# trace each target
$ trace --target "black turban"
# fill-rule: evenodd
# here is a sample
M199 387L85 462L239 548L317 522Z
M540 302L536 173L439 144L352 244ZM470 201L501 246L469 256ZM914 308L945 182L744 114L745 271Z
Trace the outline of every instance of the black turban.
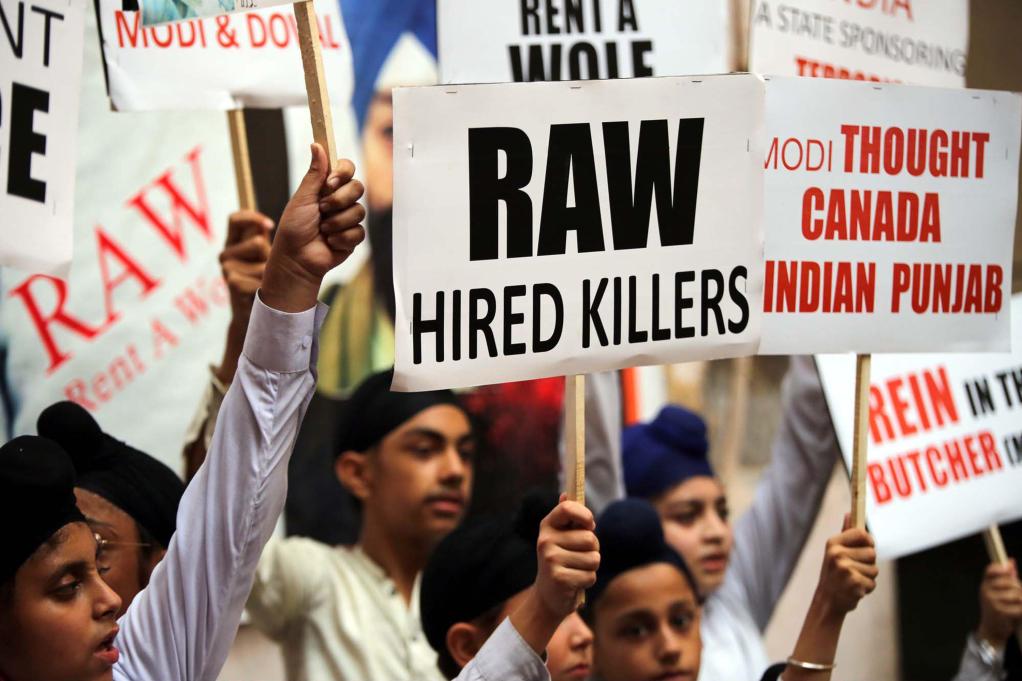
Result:
M43 411L37 421L38 433L59 443L70 454L77 476L76 486L99 495L128 514L166 549L175 530L177 509L185 487L181 480L170 468L151 456L131 447L103 432L93 417L82 406L66 400L52 405Z
M665 563L676 567L686 579L698 600L699 591L685 561L665 540L661 520L655 508L646 501L637 499L623 499L610 504L602 513L597 521L596 532L600 547L601 560L595 585L587 592L586 608L593 607L609 584L622 573L656 563Z
M3 549L0 553L0 583L7 582L36 550L57 531L69 523L85 520L76 505L74 496L75 472L69 457L57 443L41 437L20 436L0 447L0 521L3 525Z
M423 574L420 589L420 611L424 632L431 646L439 653L446 651L446 634L454 623L472 621L532 585L535 580L537 568L536 547L540 523L556 504L556 495L534 492L526 496L513 520L485 517L469 518L441 541L432 554Z
M365 452L402 424L428 408L439 405L451 405L464 410L453 391L443 390L416 392L392 392L390 388L393 378L393 369L371 375L363 381L345 403L343 421L339 429L337 455L346 451Z

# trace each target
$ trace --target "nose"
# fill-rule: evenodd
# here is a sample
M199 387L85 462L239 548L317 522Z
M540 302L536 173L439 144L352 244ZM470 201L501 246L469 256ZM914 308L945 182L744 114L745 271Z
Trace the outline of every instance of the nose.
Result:
M455 445L451 444L445 450L441 465L441 480L446 486L453 487L460 486L467 474L468 470L468 465L461 453Z
M681 640L677 633L673 629L668 622L664 622L661 626L660 630L658 650L658 657L661 663L665 666L673 666L680 660L681 654Z
M727 523L719 514L716 509L710 509L704 514L703 531L703 537L705 541L716 543L723 543L727 532Z
M95 582L95 592L93 606L94 618L98 620L109 619L113 619L122 606L122 598L101 578L96 575Z

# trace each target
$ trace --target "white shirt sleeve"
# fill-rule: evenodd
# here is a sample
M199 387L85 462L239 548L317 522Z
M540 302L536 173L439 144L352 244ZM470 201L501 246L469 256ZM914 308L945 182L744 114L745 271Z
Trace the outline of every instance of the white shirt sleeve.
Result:
M838 445L819 379L811 357L791 357L791 365L782 387L783 419L772 449L772 460L757 487L752 505L735 525L734 547L728 574L721 588L722 596L744 603L761 631L765 628L797 562L814 523L839 452Z
M521 637L509 619L505 619L487 640L478 653L456 678L456 681L550 681L549 673L543 661Z
M121 631L116 641L122 656L113 673L116 681L215 681L228 655L262 549L270 537L284 505L287 485L287 465L301 422L315 386L316 337L326 306L291 315L265 307L257 295L236 377L223 402L207 458L183 496L178 512L177 528L162 562L120 621Z
M1004 658L1004 649L997 650L988 644L981 643L975 635L971 634L968 639L960 664L960 669L952 681L1000 681L1006 676L1003 668Z

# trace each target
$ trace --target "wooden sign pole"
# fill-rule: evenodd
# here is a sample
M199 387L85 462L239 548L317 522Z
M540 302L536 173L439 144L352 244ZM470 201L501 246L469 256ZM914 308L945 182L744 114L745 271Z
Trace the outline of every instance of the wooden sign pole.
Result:
M564 433L566 453L565 490L569 499L584 504L585 500L585 375L580 375L565 376L565 429Z
M996 563L1003 565L1008 564L1009 560L998 525L994 524L988 527L983 533L983 537L987 550L990 561ZM1022 625L1016 632L1016 637L1019 643L1020 648L1022 648Z
M859 354L856 358L856 368L854 422L851 480L851 496L852 500L851 519L853 527L864 529L866 524L865 509L865 475L867 460L867 442L871 354Z
M243 210L256 210L257 206L249 152L244 114L243 109L234 109L227 112L239 206Z
M337 155L330 104L324 71L319 30L313 0L302 0L293 4L299 36L299 42L304 70L314 141L324 147L331 165L337 161Z
M569 500L585 505L585 375L565 375L565 399L564 403L565 423L564 435L565 439L565 491ZM578 596L577 608L585 604L585 594L583 590Z

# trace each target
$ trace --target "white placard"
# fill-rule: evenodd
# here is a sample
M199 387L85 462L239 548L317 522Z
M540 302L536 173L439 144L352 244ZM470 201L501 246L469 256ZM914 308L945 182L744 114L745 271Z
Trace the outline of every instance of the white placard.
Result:
M395 176L394 243L397 322L395 387L407 390L466 386L753 353L759 336L760 299L763 81L750 75L699 78L647 78L593 82L447 86L395 90Z
M660 0L487 0L440 0L438 4L438 39L441 83L465 83L550 81L716 73L729 71L727 52L729 25L728 4L717 0L687 0L683 2L664 2Z
M173 109L230 109L248 107L271 108L306 104L307 97L295 18L290 5L207 19L193 19L177 23L147 27L141 24L142 12L121 10L122 0L100 0L101 27L110 98L115 108L121 111ZM319 0L316 4L325 73L329 76L331 100L344 103L350 99L352 84L351 53L337 0Z
M765 199L766 262L764 280L763 354L843 352L1001 351L1009 349L1012 252L1016 211L1022 97L1012 93L903 86L801 78L771 78L767 83Z
M138 0L143 13L142 23L147 26L190 19L223 15L227 13L244 12L276 6L292 4L294 0Z
M1014 353L974 355L877 355L872 360L866 485L867 520L882 557L892 559L928 548L1022 517L1022 374L1022 298L1013 299ZM840 446L848 463L852 448L855 361L853 357L830 355L816 357Z
M80 0L40 0L30 5L23 3L0 3L0 16L5 30L0 33L0 216L0 264L41 272L55 272L69 264L72 254L72 220L75 183L75 165L82 58L85 3Z
M964 88L969 28L968 0L773 0L756 0L752 7L750 41L750 69L755 72L789 76L804 76Z
M217 259L225 236L227 214L237 206L226 120L220 112L112 113L103 85L104 77L94 15L88 12L79 134L80 148L76 166L78 194L74 212L75 251L68 276L53 277L6 268L0 271L0 344L5 363L2 394L12 415L11 435L34 433L39 412L54 401L71 398L89 409L104 429L181 471L185 430L197 409L209 380L209 364L220 360L230 304Z

